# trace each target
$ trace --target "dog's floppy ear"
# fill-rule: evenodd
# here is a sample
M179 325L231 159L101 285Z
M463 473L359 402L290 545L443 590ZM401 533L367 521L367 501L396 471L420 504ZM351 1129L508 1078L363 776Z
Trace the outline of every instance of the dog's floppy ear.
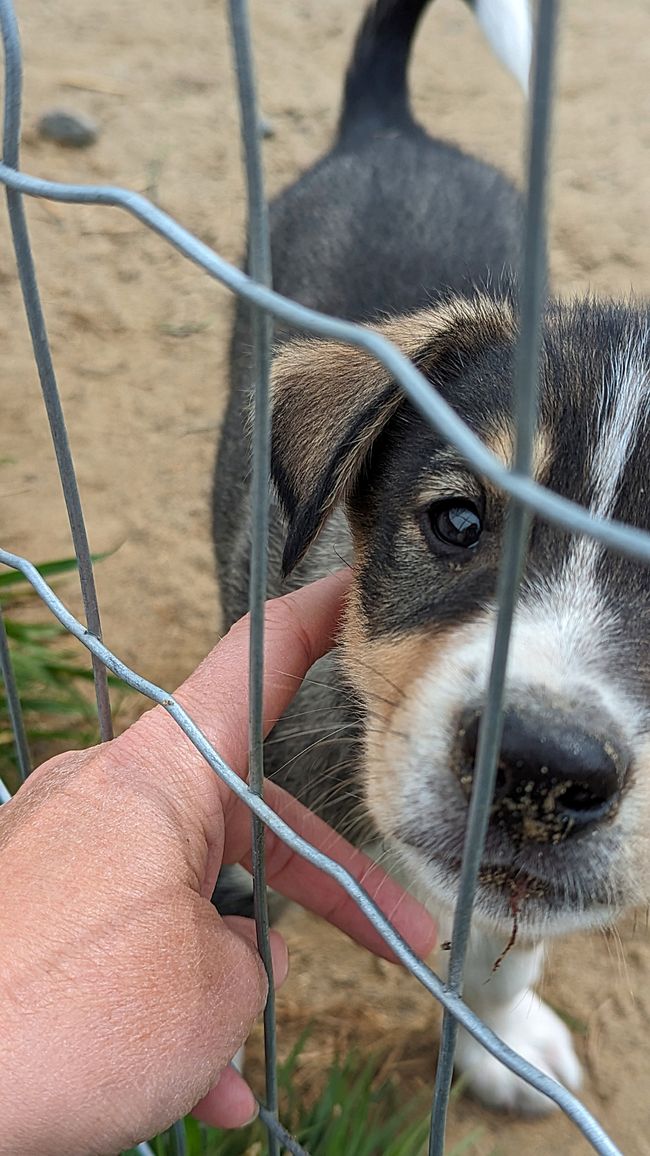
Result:
M282 563L285 576L297 565L331 513L352 489L375 440L403 401L403 394L386 369L365 351L330 341L308 340L287 343L275 357L272 375L272 476L289 526ZM422 369L432 371L452 348L464 353L497 337L512 336L515 321L508 302L479 295L471 299L460 298L373 326Z

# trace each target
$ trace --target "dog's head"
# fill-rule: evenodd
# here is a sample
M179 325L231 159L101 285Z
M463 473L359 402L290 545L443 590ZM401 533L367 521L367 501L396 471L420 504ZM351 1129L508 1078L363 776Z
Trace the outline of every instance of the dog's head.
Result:
M354 584L344 629L343 662L365 710L364 792L376 828L405 856L418 886L448 901L455 899L480 718L484 705L496 620L496 589L506 510L504 496L472 470L421 418L382 368L367 354L328 342L299 341L281 350L274 369L273 470L288 525L284 567L296 565L337 503L344 503L355 547ZM509 652L503 737L477 904L484 919L511 927L514 910L528 933L559 931L608 919L616 909L650 898L650 571L592 542L534 520ZM647 316L635 308L588 301L568 306L549 305L544 319L539 414L532 469L537 481L597 512L650 530L650 345ZM513 461L512 372L517 323L509 299L482 295L456 300L377 327L403 350L507 467Z

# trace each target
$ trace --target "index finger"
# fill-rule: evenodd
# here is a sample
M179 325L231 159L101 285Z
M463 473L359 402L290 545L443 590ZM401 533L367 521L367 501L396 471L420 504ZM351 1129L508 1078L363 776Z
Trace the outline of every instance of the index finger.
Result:
M265 605L265 730L269 730L290 703L308 670L331 646L337 633L343 598L349 586L349 573L343 570ZM241 619L176 693L177 698L229 766L243 776L248 757L248 648L250 619ZM265 801L300 835L346 868L367 890L417 953L426 955L432 949L436 931L430 917L417 902L372 861L274 783L265 782ZM175 801L179 801L179 788L183 779L193 802L200 807L208 842L214 816L208 800L216 784L225 818L226 861L250 863L251 813L221 780L216 780L204 761L167 714L157 708L131 728L131 743L136 734L150 748L154 740L161 783L171 774ZM342 887L322 871L307 862L271 832L267 832L269 885L326 918L373 951L392 959L390 950Z
M424 907L377 864L276 784L267 781L264 794L265 801L294 832L345 869L360 884L418 956L426 958L436 945L436 925ZM273 832L266 829L266 874L268 885L289 899L300 904L339 928L356 941L376 954L395 962L395 956L381 935L360 910L356 902L336 880L311 863ZM251 825L249 808L230 794L230 805L226 809L224 862L240 862L251 872Z
M265 667L264 690L264 729L267 734L296 694L308 669L333 646L338 628L344 597L350 585L350 572L342 570L295 591L267 602L265 608L264 655ZM250 630L250 614L240 619L180 687L174 696L232 769L244 776L248 763L248 709L249 691L248 646ZM174 751L188 747L189 741L161 707L148 712L130 728L129 741L135 739L146 747L153 742L161 749L164 741L168 758L173 758ZM229 796L228 788L222 785L224 804ZM192 748L197 761L206 766L200 755Z

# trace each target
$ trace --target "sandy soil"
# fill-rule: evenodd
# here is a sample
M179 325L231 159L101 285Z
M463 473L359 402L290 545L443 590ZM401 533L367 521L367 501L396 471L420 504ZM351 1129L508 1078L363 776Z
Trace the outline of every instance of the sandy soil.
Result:
M230 295L117 210L51 206L41 202L27 205L45 305L93 549L116 551L97 571L106 641L139 671L170 686L176 685L214 641L218 619L208 520L210 473L226 377L226 344L231 312ZM117 182L145 192L229 259L236 260L242 248L244 210L236 111L224 6L214 0L189 0L177 6L122 0L89 6L84 0L19 2L25 52L24 168L54 179ZM647 246L650 128L648 109L649 26L646 0L574 0L565 13L559 75L552 213L552 259L556 285L566 292L649 293L650 255ZM650 1049L650 938L645 917L627 921L618 935L579 937L552 949L545 986L552 1003L572 1016L588 1072L585 1099L627 1154L650 1153ZM294 949L293 977L278 1001L287 1041L310 1019L318 1025L305 1061L305 1078L347 1039L370 1049L390 1045L397 1073L409 1092L428 1085L434 1062L437 1013L413 981L370 959L329 930L293 912L285 925ZM268 5L253 4L263 107L276 132L264 145L269 189L277 190L317 156L330 138L344 64L362 2L283 0ZM0 493L4 542L37 561L69 553L69 536L3 219L0 270L3 420L0 429ZM442 0L426 18L413 71L416 110L431 129L518 173L523 105L515 85L495 62L459 0ZM475 1153L583 1153L588 1146L563 1118L528 1125L493 1117L462 1099L453 1108L452 1137L460 1138L480 1126ZM95 116L103 129L97 145L77 154L38 140L32 129L39 113L63 105Z

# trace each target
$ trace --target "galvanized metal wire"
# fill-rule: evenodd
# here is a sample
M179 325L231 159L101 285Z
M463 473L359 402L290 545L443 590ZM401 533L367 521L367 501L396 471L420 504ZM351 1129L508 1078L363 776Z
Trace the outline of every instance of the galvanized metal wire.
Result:
M18 192L7 184L6 191L9 219L21 290L54 448L78 566L83 603L89 630L101 638L101 624L91 555L70 445L47 334L22 198ZM18 31L12 4L3 0L0 10L5 60L5 94L3 128L3 162L16 171L19 166L20 124L22 97L22 61ZM113 734L110 703L106 673L102 666L93 658L93 671L101 740L109 740Z
M519 305L520 321L514 371L514 403L516 423L514 470L525 476L530 474L537 413L538 369L541 334L541 320L546 284L546 241L545 212L548 148L555 39L556 0L540 0L535 40L525 216ZM489 822L502 737L506 671L513 620L531 522L530 512L511 500L507 518L497 592L498 614L485 706L479 728L477 752L452 933L448 972L448 989L461 994L476 889ZM436 1073L429 1148L430 1156L443 1156L448 1108L459 1023L447 1010L443 1017L441 1041Z
M5 689L9 718L11 723L15 750L20 776L24 782L31 770L31 759L18 690L10 652L2 608L0 605L0 669L2 673Z
M623 554L650 563L650 535L618 523L594 518L587 510L539 486L529 477L531 440L535 421L537 364L544 269L544 181L550 105L556 0L540 0L534 90L531 113L528 194L521 302L521 334L516 369L519 430L514 470L509 472L476 437L405 356L377 333L301 306L272 291L267 222L258 139L258 122L246 0L230 0L231 25L236 59L249 200L249 277L234 267L144 197L120 187L53 183L17 172L22 77L19 39L11 0L0 0L0 19L5 52L4 151L0 179L5 184L20 280L78 560L87 627L74 618L29 560L0 548L0 563L20 571L58 621L92 654L102 738L111 735L106 669L164 708L214 771L251 810L254 827L254 875L259 947L270 970L263 847L264 826L342 886L401 962L444 1007L445 1021L431 1132L431 1153L442 1153L456 1025L460 1024L499 1061L557 1104L601 1156L614 1156L619 1151L581 1101L506 1046L462 1001L462 971L487 814L493 790L507 648L530 517L534 513L571 531L585 533ZM362 348L384 365L414 405L472 466L510 496L512 502L499 585L500 610L487 704L481 729L459 902L456 913L448 985L416 957L362 887L345 869L309 844L272 811L263 799L263 607L267 568L269 441L268 385L272 315L295 327ZM137 674L103 645L89 549L75 474L51 358L22 202L25 195L69 203L111 205L124 209L209 274L246 299L252 307L255 403L253 510L254 547L250 591L252 618L250 661L250 781L246 784L224 761L172 695ZM268 1131L271 1154L283 1147L298 1156L306 1152L278 1121L273 1002L266 1010L267 1101L259 1114ZM0 668L5 681L21 767L28 773L29 757L5 634L0 620ZM175 1130L176 1151L183 1151L184 1133L180 1124ZM143 1142L137 1149L141 1156L152 1156L152 1148ZM0 803L10 796L0 779Z
M249 580L250 640L249 663L249 782L252 790L261 797L264 783L264 607L267 585L269 523L271 435L269 388L273 321L267 311L251 304L253 410L251 502L252 506L250 576ZM259 121L250 38L247 0L230 0L230 20L235 58L246 174L248 209L248 263L251 276L258 282L270 288L272 275L268 212L264 189L259 133ZM270 923L265 868L265 829L261 819L252 815L252 855L254 910L258 948L267 974L268 994L264 1012L264 1030L266 1109L276 1120L278 1115L277 1054L274 986L270 937ZM271 1127L267 1129L270 1156L279 1156L278 1140Z

